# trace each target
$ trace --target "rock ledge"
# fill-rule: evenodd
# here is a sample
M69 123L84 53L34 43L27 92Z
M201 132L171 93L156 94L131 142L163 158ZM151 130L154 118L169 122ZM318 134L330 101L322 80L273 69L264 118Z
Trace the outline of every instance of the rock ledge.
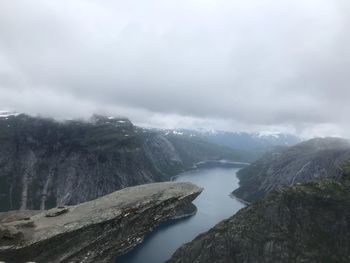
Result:
M158 183L126 188L92 201L73 206L68 206L64 208L57 208L39 213L35 212L32 216L23 220L19 220L14 216L17 212L6 212L3 216L0 212L0 222L6 222L1 224L0 231L0 261L17 263L27 261L44 262L110 262L115 257L126 253L138 244L142 242L144 235L151 231L162 222L175 217L178 210L187 206L201 193L202 189L190 183L176 182ZM5 216L14 220L8 220L1 218Z

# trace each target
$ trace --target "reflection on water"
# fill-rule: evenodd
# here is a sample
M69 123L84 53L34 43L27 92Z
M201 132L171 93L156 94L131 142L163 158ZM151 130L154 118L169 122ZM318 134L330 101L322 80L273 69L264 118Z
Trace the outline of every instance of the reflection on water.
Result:
M117 263L161 263L168 259L175 251L178 248L183 244L190 241L199 234L208 230L222 220L231 216L245 205L236 200L229 197L230 192L237 188L239 181L235 174L240 168L218 167L213 168L203 168L186 172L177 177L174 181L183 181L192 182L204 188L202 194L193 202L199 210L195 216L184 219L171 221L164 224L155 231L146 237L143 243L129 253L117 259Z

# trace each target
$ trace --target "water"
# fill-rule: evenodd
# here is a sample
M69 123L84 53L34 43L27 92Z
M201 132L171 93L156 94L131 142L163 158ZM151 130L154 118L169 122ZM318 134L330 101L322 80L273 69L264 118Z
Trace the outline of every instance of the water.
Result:
M208 230L222 220L231 216L245 206L240 202L232 198L228 195L238 186L239 181L235 174L240 168L220 167L202 168L184 173L178 176L174 181L182 181L191 182L204 188L204 190L193 203L197 206L198 210L196 215L185 219L172 221L164 224L145 238L144 242L128 254L117 259L117 263L161 263L169 259L174 252L183 244L192 240L199 234Z

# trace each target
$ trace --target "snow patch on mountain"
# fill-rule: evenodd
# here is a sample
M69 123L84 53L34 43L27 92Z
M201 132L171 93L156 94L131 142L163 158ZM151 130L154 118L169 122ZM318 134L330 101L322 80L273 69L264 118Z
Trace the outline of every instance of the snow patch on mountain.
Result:
M0 110L0 118L7 118L11 116L16 116L20 114L12 111L2 110Z

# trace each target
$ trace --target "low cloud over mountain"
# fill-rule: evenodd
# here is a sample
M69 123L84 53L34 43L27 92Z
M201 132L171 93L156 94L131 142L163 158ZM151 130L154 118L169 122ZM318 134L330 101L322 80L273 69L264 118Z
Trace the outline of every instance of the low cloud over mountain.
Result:
M33 2L16 0L0 3L0 104L2 108L59 117L88 117L94 112L106 112L127 116L139 124L162 127L202 127L235 130L250 130L269 129L286 130L304 135L331 135L350 136L346 117L350 109L349 68L350 60L349 53L350 4L344 0L279 1L265 0L237 1L221 0L139 1L46 1L40 0Z

